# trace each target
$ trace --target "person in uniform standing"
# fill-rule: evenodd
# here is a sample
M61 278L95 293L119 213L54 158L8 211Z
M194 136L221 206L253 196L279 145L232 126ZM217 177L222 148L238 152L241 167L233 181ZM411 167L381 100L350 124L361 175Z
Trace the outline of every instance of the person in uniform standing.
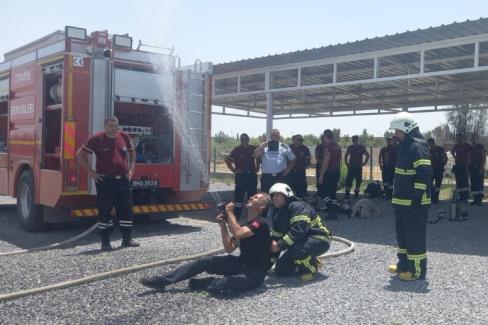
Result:
M280 131L276 129L271 129L271 141L263 142L254 150L253 157L257 159L261 159L262 176L261 177L261 191L267 193L272 185L279 182L286 182L286 177L293 168L295 161L295 156L290 148L287 144L280 142Z
M298 134L292 137L293 144L289 146L296 157L295 162L293 168L288 175L288 181L290 186L298 199L302 199L307 193L307 189L306 168L310 165L310 161L311 157L310 150L307 146L303 144L303 139L302 135Z
M385 195L385 199L389 200L392 198L393 188L393 184L395 172L395 168L397 151L397 147L394 139L390 137L386 139L388 145L380 149L379 156L379 164L382 174L383 186Z
M303 201L297 200L292 190L287 184L281 183L276 183L271 187L270 192L272 203L269 215L271 216L272 228L271 234L272 238L271 252L273 253L272 262L276 262L275 267L275 274L280 277L289 276L297 273L301 275L303 280L307 281L312 280L318 269L321 263L319 257L329 250L331 239L331 234L322 222L321 218L309 204ZM283 250L284 253L280 255Z
M464 135L461 133L456 133L456 144L452 147L451 153L455 159L455 163L451 171L455 174L456 185L457 199L462 202L467 202L469 198L469 192L470 188L469 183L469 173L468 168L470 164L471 150L471 145L465 142Z
M417 123L409 112L402 112L395 115L390 124L390 129L395 130L395 135L400 141L395 169L395 174L392 203L395 216L395 226L398 249L398 263L389 266L389 272L398 274L400 280L411 281L425 278L427 270L426 235L427 222L431 191L432 170L429 149L427 143L420 132Z
M335 200L340 173L340 169L342 156L341 149L334 141L332 132L330 129L326 129L323 134L324 142L323 150L319 153L322 157L317 183L320 185L318 195L326 205L331 200Z
M471 137L471 142L470 163L469 167L471 187L471 193L473 197L472 205L482 205L482 202L484 194L484 178L486 158L486 151L483 145L479 141L479 135L475 133Z
M446 164L447 164L448 160L447 154L444 149L440 146L436 145L434 138L429 138L427 141L430 149L431 163L433 171L433 176L431 184L431 197L432 203L439 203L439 196Z
M122 247L139 247L139 243L132 240L133 217L132 212L132 194L129 182L134 172L136 159L135 152L131 139L127 134L118 130L118 117L110 116L104 120L104 131L94 134L76 151L76 156L81 166L87 170L88 176L95 180L97 193L98 222L98 230L101 236L101 251L112 251L109 235L113 229L114 223L111 216L111 212L114 207L122 235ZM92 169L89 160L91 154L96 155L96 170Z
M355 180L354 199L358 198L359 196L360 187L362 182L362 171L363 167L368 163L370 156L364 146L358 143L358 136L356 135L352 137L352 142L353 144L348 147L345 154L345 163L348 169L346 178L345 183L345 198L349 199L353 180Z
M270 202L269 196L264 193L257 193L249 199L246 205L248 222L242 226L238 224L235 216L233 203L227 204L225 208L226 213L219 214L216 219L220 226L222 242L227 255L210 256L185 264L162 276L154 276L141 279L140 284L158 290L164 290L166 286L185 280L190 279L188 283L190 290L204 290L215 293L228 292L240 292L261 286L271 265L271 254L270 249L271 241L270 230L265 218ZM223 275L223 277L206 277L197 279L192 277L204 272L211 274ZM237 256L231 254L239 246L241 255Z
M257 173L256 159L252 156L257 146L249 145L249 136L244 132L240 137L241 145L234 148L225 160L227 166L235 175L235 188L234 192L235 208L235 214L239 220L243 204L243 202L246 202L248 198L257 193Z

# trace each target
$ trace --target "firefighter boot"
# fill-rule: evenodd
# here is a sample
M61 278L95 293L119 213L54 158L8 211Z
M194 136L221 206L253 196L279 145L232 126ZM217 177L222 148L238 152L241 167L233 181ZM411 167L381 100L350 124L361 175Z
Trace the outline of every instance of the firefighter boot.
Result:
M122 248L131 247L138 247L141 245L133 240L132 239L131 234L131 230L129 229L130 230L125 230L122 234L122 242L121 246Z
M110 239L108 233L105 233L101 234L101 251L104 252L108 251L112 251L112 248L110 243Z

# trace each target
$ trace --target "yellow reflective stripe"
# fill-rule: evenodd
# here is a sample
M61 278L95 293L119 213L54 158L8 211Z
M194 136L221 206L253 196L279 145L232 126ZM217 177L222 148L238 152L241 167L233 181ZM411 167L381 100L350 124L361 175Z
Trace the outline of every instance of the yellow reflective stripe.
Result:
M318 235L312 235L312 237L318 239L328 242L330 242L331 238L326 236Z
M294 242L292 238L287 234L283 237L283 240L290 246L294 244Z
M311 221L310 226L312 227L317 226L321 227L322 225L321 218L320 216L316 216L316 218Z
M406 206L411 206L412 204L412 200L404 199L393 198L392 201L393 204L401 205Z
M306 268L312 273L316 273L317 271L316 267L311 264L311 262L312 256L310 255L304 259L300 260L294 260L294 263L298 265L302 265Z
M294 224L294 223L302 221L309 222L310 222L310 217L309 217L305 215L298 215L290 219L290 224Z
M278 232L279 231L271 230L271 236L276 237L282 237L286 234L282 233Z
M417 189L421 190L425 190L427 189L427 185L422 183L414 183L414 188Z
M395 168L395 174L404 175L415 175L416 173L415 169L410 169L406 170L398 168Z
M415 259L421 260L427 258L427 254L425 253L421 254L408 254L407 257L409 260L417 260Z
M429 198L425 199L423 199L421 203L421 205L431 204L431 199Z
M421 165L431 166L429 165L431 165L431 161L428 159L420 159L414 162L413 163L414 168L416 168Z
M398 253L401 254L407 254L407 249L398 248Z

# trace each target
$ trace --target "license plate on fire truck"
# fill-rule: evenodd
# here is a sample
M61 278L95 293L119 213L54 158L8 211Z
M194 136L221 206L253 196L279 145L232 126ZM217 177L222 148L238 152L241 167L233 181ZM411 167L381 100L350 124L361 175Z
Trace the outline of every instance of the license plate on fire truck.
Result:
M130 181L130 185L131 187L136 189L147 188L155 188L159 187L159 180L149 179L140 179L138 180L132 180Z

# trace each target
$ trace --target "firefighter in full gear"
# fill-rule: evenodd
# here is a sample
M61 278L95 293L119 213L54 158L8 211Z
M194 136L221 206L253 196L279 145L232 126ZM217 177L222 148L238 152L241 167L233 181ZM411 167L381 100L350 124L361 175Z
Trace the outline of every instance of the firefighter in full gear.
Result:
M397 146L393 138L387 138L387 146L380 149L379 156L379 163L382 174L383 186L385 195L385 199L391 200L393 189L394 171L396 162Z
M389 271L397 274L401 280L410 281L420 279L425 279L427 268L426 239L426 230L428 214L430 203L432 171L429 149L426 142L420 132L416 122L410 113L402 112L395 115L390 124L390 129L395 129L395 136L401 141L399 145L395 170L394 186L392 202L395 215L395 224L398 247L398 263L390 266Z
M440 146L436 145L435 141L432 137L427 140L430 150L431 160L431 164L433 171L433 176L431 184L431 193L432 203L438 203L441 186L442 184L445 167L448 161L447 155L444 149Z
M479 141L479 137L477 133L471 135L471 145L470 160L469 158L470 163L469 167L471 187L471 193L473 197L472 205L482 205L482 202L484 194L484 171L486 160L486 151L483 145Z
M271 252L273 253L272 262L276 262L275 267L275 272L277 276L282 277L291 275L296 273L301 274L302 280L307 281L312 280L321 263L318 257L329 250L331 238L331 234L322 222L321 218L308 203L296 199L292 190L287 184L281 183L277 183L270 188L270 196L273 203L269 213L272 219L272 229L271 233L272 239ZM285 252L278 258L281 251Z
M468 168L470 164L469 160L470 160L471 145L465 142L463 133L457 133L456 136L456 143L452 148L451 152L455 160L455 163L451 171L455 174L457 199L462 202L467 202L469 197L469 192L470 188L469 183L469 175Z

